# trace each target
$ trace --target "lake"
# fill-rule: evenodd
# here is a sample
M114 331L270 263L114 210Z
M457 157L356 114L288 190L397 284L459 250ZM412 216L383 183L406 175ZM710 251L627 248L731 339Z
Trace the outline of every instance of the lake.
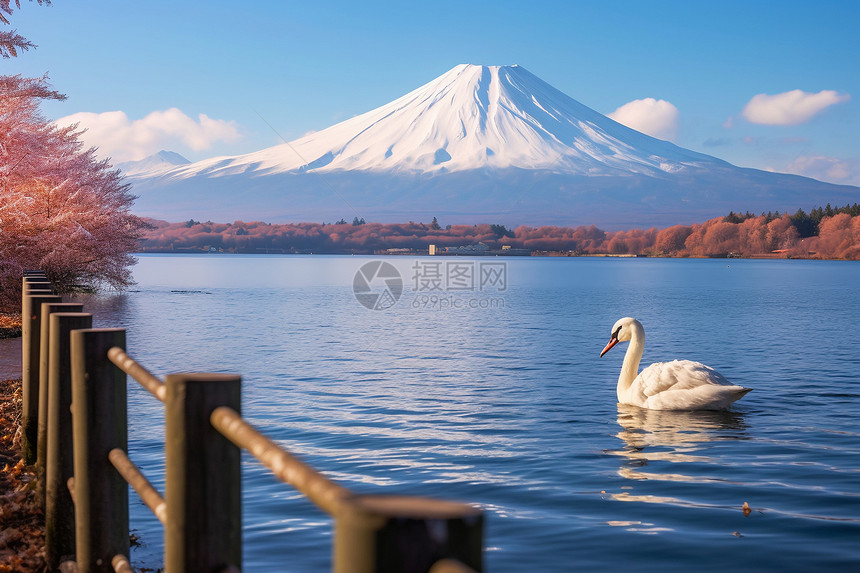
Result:
M235 372L243 375L243 415L268 436L339 483L358 492L430 496L478 504L486 513L485 569L494 572L595 570L667 571L840 570L860 567L860 350L855 339L860 309L860 263L830 261L476 257L476 258L210 255L141 255L133 273L137 284L129 292L83 297L98 327L127 327L128 353L157 375L181 371ZM243 459L244 571L326 571L331 565L332 520L246 455ZM642 321L648 334L643 365L681 357L706 363L735 383L755 389L726 412L655 412L617 405L615 387L626 344L599 358L614 322L625 315ZM130 455L163 492L163 406L130 381ZM161 526L131 491L132 527L143 543L131 556L135 566L158 567L163 546Z

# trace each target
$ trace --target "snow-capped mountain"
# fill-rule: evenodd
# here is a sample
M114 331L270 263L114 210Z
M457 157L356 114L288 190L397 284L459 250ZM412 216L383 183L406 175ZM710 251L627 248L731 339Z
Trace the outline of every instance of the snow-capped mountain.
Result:
M143 159L135 161L129 161L116 164L115 167L123 172L126 176L139 175L150 175L170 170L178 166L185 165L191 163L190 161L178 153L170 151L162 150Z
M788 209L860 199L860 188L827 184L805 178L738 168L719 159L682 148L632 130L583 105L518 66L461 65L389 104L291 142L241 156L215 158L167 169L126 171L139 197L136 209L139 214L174 220L189 218L220 220L259 219L270 221L327 220L356 215L375 221L428 220L435 216L448 223L501 222L512 224L600 224L605 226L664 225L693 221L734 211Z

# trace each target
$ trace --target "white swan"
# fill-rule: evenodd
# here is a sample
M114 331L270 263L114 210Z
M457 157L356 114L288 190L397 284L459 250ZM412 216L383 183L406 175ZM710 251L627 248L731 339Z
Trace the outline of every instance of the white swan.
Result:
M601 357L619 342L630 341L622 366L617 385L617 395L619 403L657 410L722 410L742 397L752 389L733 385L712 368L697 362L684 360L651 364L637 375L639 365L644 349L645 336L642 324L636 319L626 317L617 321L612 327L610 340L601 353Z

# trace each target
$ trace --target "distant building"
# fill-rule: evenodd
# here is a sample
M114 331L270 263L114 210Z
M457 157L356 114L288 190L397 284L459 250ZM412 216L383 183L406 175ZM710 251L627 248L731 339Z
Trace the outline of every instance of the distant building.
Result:
M503 245L501 249L497 250L492 249L483 242L479 243L454 247L444 247L444 250L439 250L440 254L453 255L459 256L463 255L468 256L527 256L531 255L531 249L521 249L513 248L509 245Z
M374 250L374 254L381 255L424 255L428 254L428 250L422 250L410 248L387 248L389 249Z
M436 255L436 245L434 244L430 244L429 247L429 255L434 256L432 255Z
M486 253L490 250L489 246L482 242L476 244L466 245L455 247L446 247L444 251L448 254L482 254Z

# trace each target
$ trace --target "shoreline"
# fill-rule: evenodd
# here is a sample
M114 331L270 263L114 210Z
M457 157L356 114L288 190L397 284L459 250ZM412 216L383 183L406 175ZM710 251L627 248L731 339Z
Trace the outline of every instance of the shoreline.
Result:
M237 255L276 256L352 256L401 258L405 256L473 258L493 258L497 257L522 259L531 257L550 258L608 258L631 259L643 258L662 259L730 260L835 261L855 262L859 259L843 258L828 258L811 255L805 256L764 253L743 256L731 254L717 254L705 256L693 255L675 256L671 255L594 253L576 253L565 251L534 251L529 255L515 255L497 254L487 255L458 253L443 253L432 255L425 251L417 251L405 253L353 252L349 251L327 252L295 252L271 249L263 251L210 251L194 248L171 250L149 250L135 251L132 255L169 255L176 256L193 255L232 256Z

